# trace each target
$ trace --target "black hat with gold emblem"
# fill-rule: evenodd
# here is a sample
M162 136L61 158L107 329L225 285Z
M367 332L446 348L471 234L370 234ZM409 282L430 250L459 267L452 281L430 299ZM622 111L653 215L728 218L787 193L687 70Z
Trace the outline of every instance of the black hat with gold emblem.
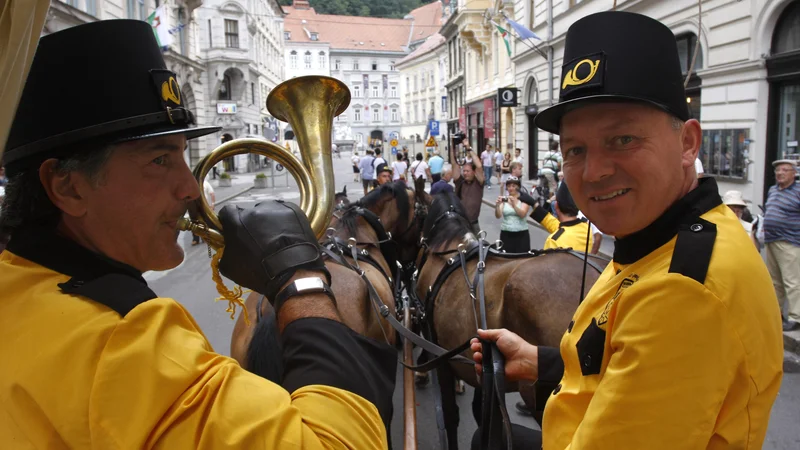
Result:
M168 70L151 27L147 22L132 20L107 20L76 26L41 38L19 104L10 132L3 161L10 176L26 167L36 167L47 158L60 158L76 153L92 145L101 145L180 133L191 139L218 131L220 127L193 127L194 116L185 103L176 74Z
M682 72L675 37L671 30L659 21L643 15L625 12L603 12L590 15L575 22L567 32L560 87L559 103L539 113L535 118L535 123L540 129L559 135L561 118L568 112L590 102L627 101L643 102L659 108L684 121L690 119L683 82Z

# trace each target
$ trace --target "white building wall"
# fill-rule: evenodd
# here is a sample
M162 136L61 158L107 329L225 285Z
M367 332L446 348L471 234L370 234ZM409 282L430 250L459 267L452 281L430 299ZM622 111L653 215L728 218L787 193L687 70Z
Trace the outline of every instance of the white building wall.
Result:
M424 140L427 136L427 122L431 117L440 122L440 135L437 140L446 140L447 132L446 122L447 116L442 104L442 98L447 96L447 90L445 86L447 74L447 45L444 41L441 45L422 55L399 65L400 73L402 122L401 137L405 139L409 139L418 135ZM416 90L414 86L415 77L417 81ZM411 89L406 88L407 83Z
M378 130L383 132L383 140L388 142L390 133L400 133L401 126L400 115L400 74L395 65L405 56L401 53L354 52L345 50L331 49L330 54L331 76L344 82L351 91L351 103L347 110L334 121L334 129L348 129L357 146L366 147L372 131ZM364 75L369 76L368 88L365 92L363 83ZM383 75L387 75L387 89L383 89ZM373 116L373 112L377 106L379 113L376 121ZM398 112L395 120L392 116L392 109ZM339 70L335 69L337 59L339 63ZM376 70L372 70L372 63L376 63ZM384 144L384 150L388 151L390 147ZM372 89L377 86L377 95ZM357 68L353 67L357 61Z
M734 180L727 177L718 177L720 192L733 189L742 191L746 200L760 204L763 197L764 171L768 125L768 110L769 86L764 56L769 55L773 32L780 13L792 0L717 0L703 2L702 31L699 35L703 63L694 68L702 81L700 122L703 130L732 129L747 129L751 142L748 154L750 161L745 180ZM691 32L698 36L698 8L695 0L672 0L668 1L646 0L617 1L617 10L641 13L662 21L677 35ZM553 0L554 32L552 44L554 48L553 101L557 103L558 87L563 61L564 39L568 27L581 17L611 8L609 1L585 0L570 9L568 0ZM541 111L549 105L547 61L524 45L517 43L514 56L516 85L524 89L533 81L538 91L537 105ZM533 31L543 39L547 38L547 19L546 0L516 0L514 4L515 20L529 26L533 17ZM531 131L528 127L524 107L516 109L516 144L523 147L528 142ZM538 130L538 149L541 158L546 150L549 133ZM526 104L527 92L523 91L521 106Z
M326 43L313 44L305 43L293 43L290 41L286 41L285 50L285 59L284 63L286 68L287 80L299 76L317 75L330 76L331 70L330 45ZM306 52L308 52L310 57L309 65L305 63Z

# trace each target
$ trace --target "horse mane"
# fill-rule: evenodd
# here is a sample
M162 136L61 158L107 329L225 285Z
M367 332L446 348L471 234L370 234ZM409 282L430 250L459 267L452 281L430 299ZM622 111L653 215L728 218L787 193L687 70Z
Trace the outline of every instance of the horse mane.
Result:
M442 192L435 196L428 212L423 228L423 233L430 248L437 248L457 238L464 239L468 238L475 233L472 226L466 218L466 212L462 204L456 195L451 192ZM449 212L453 212L447 217L441 217Z
M391 195L396 200L399 215L398 219L400 223L405 223L408 219L410 211L410 204L405 184L399 181L381 185L374 189L358 201L349 205L345 210L339 222L341 226L345 227L351 236L355 236L357 228L358 208L364 208L369 209L375 206L387 195Z

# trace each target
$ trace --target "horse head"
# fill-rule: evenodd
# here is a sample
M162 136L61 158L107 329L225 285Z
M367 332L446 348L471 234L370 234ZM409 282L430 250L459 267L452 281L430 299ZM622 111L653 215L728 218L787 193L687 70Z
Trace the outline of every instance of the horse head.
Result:
M443 192L434 196L422 229L422 238L428 248L434 251L440 251L447 247L456 240L460 243L466 243L475 239L475 231L467 219L465 209L456 195L451 192Z

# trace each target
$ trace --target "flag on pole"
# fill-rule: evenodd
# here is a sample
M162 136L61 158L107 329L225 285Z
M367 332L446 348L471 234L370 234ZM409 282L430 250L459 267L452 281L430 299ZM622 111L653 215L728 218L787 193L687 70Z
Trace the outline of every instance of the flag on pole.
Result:
M532 38L542 41L539 37L529 29L521 24L518 23L510 19L506 18L506 19L509 24L514 30L518 35L520 39L527 39Z
M509 39L509 35L508 31L501 27L501 26L494 22L492 22L496 27L501 35L505 44L509 57L510 57L512 53L510 44Z
M154 29L154 33L160 47L167 47L171 45L172 41L172 37L169 29L167 5L165 4L156 9L146 20Z

